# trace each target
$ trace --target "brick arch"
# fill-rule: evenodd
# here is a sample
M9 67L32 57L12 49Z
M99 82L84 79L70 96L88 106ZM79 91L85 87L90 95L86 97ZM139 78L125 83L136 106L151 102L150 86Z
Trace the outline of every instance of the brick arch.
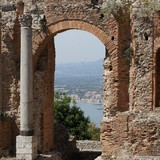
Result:
M108 86L104 88L104 102L105 104L104 108L108 107L111 111L116 109L118 103L118 99L108 98L111 97L117 97L118 95L118 55L117 34L115 36L105 32L103 30L96 26L86 22L77 20L66 20L50 24L48 27L47 33L33 31L33 49L34 65L35 69L37 69L37 65L40 60L42 55L47 55L45 60L46 66L43 72L35 70L36 75L34 79L36 84L41 84L39 89L37 92L39 96L43 103L39 104L38 108L42 108L43 113L41 118L43 119L43 124L39 124L43 129L40 134L42 142L40 141L37 143L44 147L39 149L43 151L49 150L52 146L51 141L53 137L52 131L53 131L51 127L52 123L51 108L53 109L53 103L52 103L54 91L53 85L54 81L55 61L54 63L55 58L53 54L55 52L53 44L54 40L53 39L56 34L68 30L73 29L77 29L86 31L96 36L105 46L108 52L106 59L108 58L112 65L107 68L108 64L104 64L105 68L104 69L107 73L110 72L112 75L108 81L108 74L104 77L104 86ZM108 112L108 110L104 110L104 112ZM108 92L111 94L108 96ZM103 118L105 114L101 117ZM48 101L48 97L50 98ZM48 136L48 132L50 132L49 134ZM109 86L112 85L112 87ZM35 93L36 96L36 92Z
M106 33L101 29L94 25L84 21L76 20L63 20L65 21L60 21L56 23L52 24L48 26L48 34L41 32L37 34L33 37L33 53L35 61L35 64L37 60L39 55L44 48L51 39L58 33L68 30L73 29L77 29L86 31L96 36L104 45L107 49L108 52L107 52L111 57L111 59L114 62L112 63L116 62L113 60L112 59L112 57L117 57L116 53L117 54L118 53L117 48L116 41L117 43L117 37L108 33ZM112 65L117 66L118 66L117 64L112 64Z
M109 33L104 32L103 30L96 26L87 22L79 20L63 20L65 21L60 21L52 24L48 26L48 32L46 33L41 32L37 34L33 37L33 45L34 65L35 70L41 54L41 53L45 51L46 46L50 43L51 44L53 44L53 39L56 34L68 30L73 29L77 29L86 31L94 35L103 43L106 48L106 53L107 53L105 58L108 59L108 57L111 65L111 69L112 75L110 82L107 80L108 76L103 76L104 82L104 86L108 86L112 85L113 86L110 90L110 86L109 88L105 87L104 90L106 92L104 95L104 103L106 103L106 105L104 108L107 106L111 112L112 109L114 113L116 109L117 111L118 109L118 99L116 98L113 100L109 100L105 97L108 97L107 93L108 89L111 94L112 91L113 96L109 95L112 97L118 97L118 94L121 94L121 92L118 93L119 81L119 59L118 55L119 51L118 44L118 34L113 35L114 32L112 31ZM109 69L104 68L104 72L110 71L111 70ZM113 84L107 84L111 82ZM106 65L105 63L104 66Z
M113 39L112 41L112 37L108 37L110 36L107 34L102 30L94 25L88 23L83 21L73 20L68 21L70 20L66 21L62 21L55 24L50 25L48 28L49 32L52 34L64 31L70 29L78 29L86 31L91 33L97 37L107 48L109 50L111 46L113 47L115 45Z
M86 31L91 33L97 37L106 47L108 50L109 51L117 48L114 42L115 40L116 42L116 36L115 38L114 35L110 35L106 33L102 30L94 25L88 23L83 21L73 20L68 20L66 21L61 21L54 24L52 24L49 26L48 27L49 36L46 34L42 32L38 33L33 39L33 46L37 46L37 47L41 45L43 41L48 41L49 37L54 35L60 32L62 32L66 30L73 29L78 29ZM35 47L33 52L35 55L36 50ZM114 40L113 41L113 36L114 38Z
M159 37L155 39L154 42L154 54L156 54L160 47L160 38Z

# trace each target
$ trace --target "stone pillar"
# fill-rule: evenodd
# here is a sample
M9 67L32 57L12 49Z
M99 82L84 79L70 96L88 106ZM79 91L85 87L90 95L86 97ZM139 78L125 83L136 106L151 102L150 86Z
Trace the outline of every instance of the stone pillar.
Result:
M141 6L139 5L139 1L135 1L132 6L132 11L131 16L132 20L131 25L132 23L132 49L133 47L132 59L130 67L130 85L129 92L130 110L137 112L143 111L144 112L152 111L153 109L153 96L152 98L153 92L153 41L153 25L152 18L148 16L146 18L143 12L143 5Z
M20 98L21 114L20 119L21 123L20 130L20 134L23 136L32 136L33 134L33 74L32 67L33 69L32 62L32 31L31 27L32 23L32 17L29 15L23 15L20 17L21 29L21 56L20 81Z
M31 160L36 158L37 154L37 148L36 139L33 135L33 84L33 74L32 67L33 69L32 60L32 29L31 27L32 23L32 19L31 15L23 15L19 18L21 25L21 58L20 79L20 136L17 136L17 148L16 155L18 160L22 159Z
M0 14L0 112L2 108L2 59L1 46L1 11Z

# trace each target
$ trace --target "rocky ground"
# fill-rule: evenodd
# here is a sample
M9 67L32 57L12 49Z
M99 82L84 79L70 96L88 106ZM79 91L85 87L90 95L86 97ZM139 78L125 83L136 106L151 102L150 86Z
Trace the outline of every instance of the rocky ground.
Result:
M102 154L100 153L102 152L90 152L84 151L82 152L78 152L74 154L72 158L74 158L71 160L93 160ZM16 160L15 156L14 158L0 158L0 160ZM38 158L38 160L43 160L47 158L45 158ZM51 160L53 159L51 158L50 158Z

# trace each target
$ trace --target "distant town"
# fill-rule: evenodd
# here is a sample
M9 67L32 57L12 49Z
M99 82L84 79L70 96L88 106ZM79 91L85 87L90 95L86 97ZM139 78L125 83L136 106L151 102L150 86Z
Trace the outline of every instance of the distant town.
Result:
M55 87L55 91L58 92L67 93L67 95L71 97L71 98L77 102L91 103L96 104L102 104L103 97L102 93L95 91L88 91L84 93L85 94L80 96L78 93L78 90L76 90L77 94L76 93L72 93L72 95L69 90L65 90L64 88ZM79 91L82 92L83 92L83 90Z
M58 65L56 69L55 82L55 92L62 92L67 94L68 95L77 102L91 103L98 104L102 104L103 98L103 90L102 69L103 71L102 64L102 60L97 60L99 61L82 63L74 64L66 64Z

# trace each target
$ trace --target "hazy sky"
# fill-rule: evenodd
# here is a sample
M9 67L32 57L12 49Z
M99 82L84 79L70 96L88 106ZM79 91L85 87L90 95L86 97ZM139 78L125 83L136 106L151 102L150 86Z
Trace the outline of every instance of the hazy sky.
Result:
M72 63L76 62L93 61L103 58L104 58L105 52L105 47L101 41L95 36L92 34L91 33L80 30L69 30L58 34L55 36L56 54L56 63Z

